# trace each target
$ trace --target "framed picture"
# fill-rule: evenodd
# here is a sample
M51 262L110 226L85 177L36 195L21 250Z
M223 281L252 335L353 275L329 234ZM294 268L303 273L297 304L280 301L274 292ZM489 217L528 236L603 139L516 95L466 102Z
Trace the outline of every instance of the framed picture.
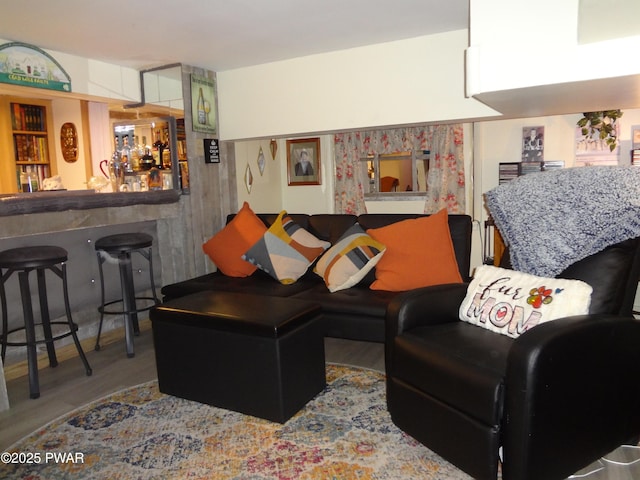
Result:
M213 79L191 74L191 102L193 131L198 132L210 133L214 135L217 133L216 98L215 84Z
M532 127L523 127L522 140L522 156L521 158L522 162L540 162L544 161L544 126L534 126Z
M311 138L305 139L287 140L287 159L288 185L292 186L303 185L321 185L320 138Z
M640 149L640 125L633 125L632 128L631 139L632 137L632 149Z

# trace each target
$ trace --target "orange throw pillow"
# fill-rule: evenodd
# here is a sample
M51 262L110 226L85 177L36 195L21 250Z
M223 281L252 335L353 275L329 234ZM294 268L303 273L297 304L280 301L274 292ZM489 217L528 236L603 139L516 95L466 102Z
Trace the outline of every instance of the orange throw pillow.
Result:
M435 214L425 217L400 221L380 228L366 230L370 236L387 247L386 251L376 266L375 275L376 279L369 287L374 290L403 291L433 285L451 283L461 283L462 279L458 267L449 228L447 211L444 209Z
M267 228L251 209L249 205L245 200L243 206L234 218L219 232L202 245L203 250L210 258L221 272L228 276L237 277L247 277L254 273L257 267L241 258L244 253L263 236Z

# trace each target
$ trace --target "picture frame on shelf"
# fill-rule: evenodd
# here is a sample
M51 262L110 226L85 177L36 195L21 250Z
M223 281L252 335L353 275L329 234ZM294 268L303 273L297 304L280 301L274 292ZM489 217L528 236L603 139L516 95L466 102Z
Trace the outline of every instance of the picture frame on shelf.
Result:
M308 138L302 139L287 140L287 160L288 186L311 185L321 185L320 138Z

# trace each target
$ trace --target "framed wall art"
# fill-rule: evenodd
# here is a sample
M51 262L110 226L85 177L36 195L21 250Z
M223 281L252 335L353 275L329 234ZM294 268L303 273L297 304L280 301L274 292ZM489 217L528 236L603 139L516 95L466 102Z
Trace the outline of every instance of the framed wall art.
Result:
M640 149L640 125L633 125L631 129L632 149Z
M534 126L532 127L523 127L522 140L522 162L540 162L544 161L544 126Z
M320 138L311 138L305 139L287 140L287 161L288 185L292 186L303 185L321 185Z
M216 135L217 131L216 100L216 92L214 80L206 77L191 74L191 102L193 131L198 132L210 133Z

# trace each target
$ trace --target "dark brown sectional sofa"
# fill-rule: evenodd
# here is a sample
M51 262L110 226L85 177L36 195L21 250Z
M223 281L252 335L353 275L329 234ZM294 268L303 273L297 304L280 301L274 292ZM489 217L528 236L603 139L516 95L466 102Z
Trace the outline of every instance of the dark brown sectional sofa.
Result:
M248 277L241 278L226 276L219 271L162 287L163 302L193 293L208 290L247 293L270 296L298 298L320 304L322 311L322 325L326 336L367 341L384 342L385 330L385 315L387 306L400 292L373 290L368 288L375 278L375 268L358 284L348 289L330 293L322 279L310 267L306 274L293 284L285 286L260 270ZM359 216L343 214L288 214L296 223L320 239L334 244L348 228L358 222L364 230L382 227L400 221L425 216L418 214L364 214ZM448 222L458 267L463 281L469 281L471 247L472 221L468 215L448 215ZM279 214L257 214L267 227L275 221ZM429 268L429 265L416 265L415 268ZM231 221L236 214L228 215L227 222Z

